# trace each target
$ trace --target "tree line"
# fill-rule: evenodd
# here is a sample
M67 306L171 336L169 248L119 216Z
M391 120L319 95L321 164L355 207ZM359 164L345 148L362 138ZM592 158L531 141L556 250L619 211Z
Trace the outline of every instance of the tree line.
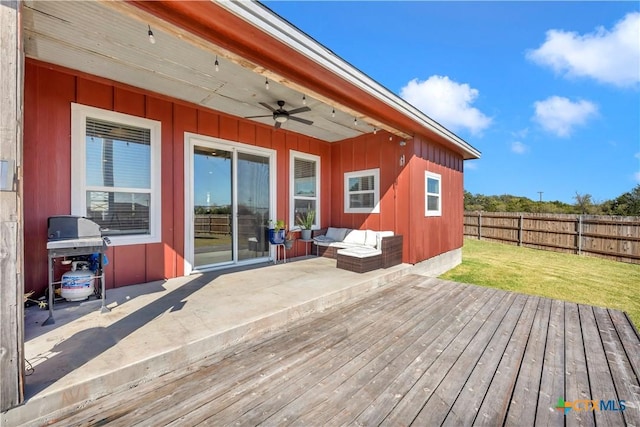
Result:
M554 213L577 214L632 216L640 216L640 183L630 191L622 194L616 198L599 203L594 200L592 195L576 193L573 204L557 201L535 201L525 197L509 195L489 196L481 194L473 194L467 191L464 192L464 207L466 211L507 212Z

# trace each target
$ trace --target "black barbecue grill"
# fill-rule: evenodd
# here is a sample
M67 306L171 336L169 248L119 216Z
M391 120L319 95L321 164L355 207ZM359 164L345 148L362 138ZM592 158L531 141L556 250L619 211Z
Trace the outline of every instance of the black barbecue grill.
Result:
M102 301L101 312L105 313L110 311L105 305L106 294L103 265L103 257L109 243L108 237L104 237L98 224L84 217L68 215L48 217L48 240L47 244L48 256L48 296L49 316L42 326L54 323L53 308L54 283L53 278L53 263L55 258L64 257L74 257L98 254L98 268L95 278L100 280L101 288L100 297Z

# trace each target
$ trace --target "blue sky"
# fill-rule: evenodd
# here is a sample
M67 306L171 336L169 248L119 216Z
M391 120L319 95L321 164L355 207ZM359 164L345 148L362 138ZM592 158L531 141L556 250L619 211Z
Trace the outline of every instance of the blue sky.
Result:
M640 2L541 2L321 1L266 1L265 5L366 74L453 131L482 152L482 159L465 162L465 190L488 195L512 194L538 200L540 190L544 200L558 200L573 204L575 193L591 194L597 203L614 198L640 184Z

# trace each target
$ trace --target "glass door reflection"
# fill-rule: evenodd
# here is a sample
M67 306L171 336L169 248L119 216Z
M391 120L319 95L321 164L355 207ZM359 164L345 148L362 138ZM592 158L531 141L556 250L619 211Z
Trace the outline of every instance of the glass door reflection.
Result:
M238 240L237 244L239 261L255 258L266 257L269 253L268 229L270 197L269 186L270 179L269 174L269 157L247 153L239 152L237 158L237 232Z
M232 185L233 169L233 157L231 151L195 146L194 151L194 168L193 172L194 180L194 267L199 267L234 262L233 250L234 228L232 217L233 209L233 189Z

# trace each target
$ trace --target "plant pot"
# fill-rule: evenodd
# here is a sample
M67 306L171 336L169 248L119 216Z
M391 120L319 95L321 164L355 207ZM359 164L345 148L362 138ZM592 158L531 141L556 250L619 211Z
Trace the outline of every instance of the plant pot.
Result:
M310 229L302 229L301 232L301 239L304 240L311 240L312 230Z
M269 240L271 244L283 244L285 241L285 230L281 229L276 232L275 229L269 229Z
M291 249L293 246L294 240L292 239L290 240L285 240L284 243L285 249Z

